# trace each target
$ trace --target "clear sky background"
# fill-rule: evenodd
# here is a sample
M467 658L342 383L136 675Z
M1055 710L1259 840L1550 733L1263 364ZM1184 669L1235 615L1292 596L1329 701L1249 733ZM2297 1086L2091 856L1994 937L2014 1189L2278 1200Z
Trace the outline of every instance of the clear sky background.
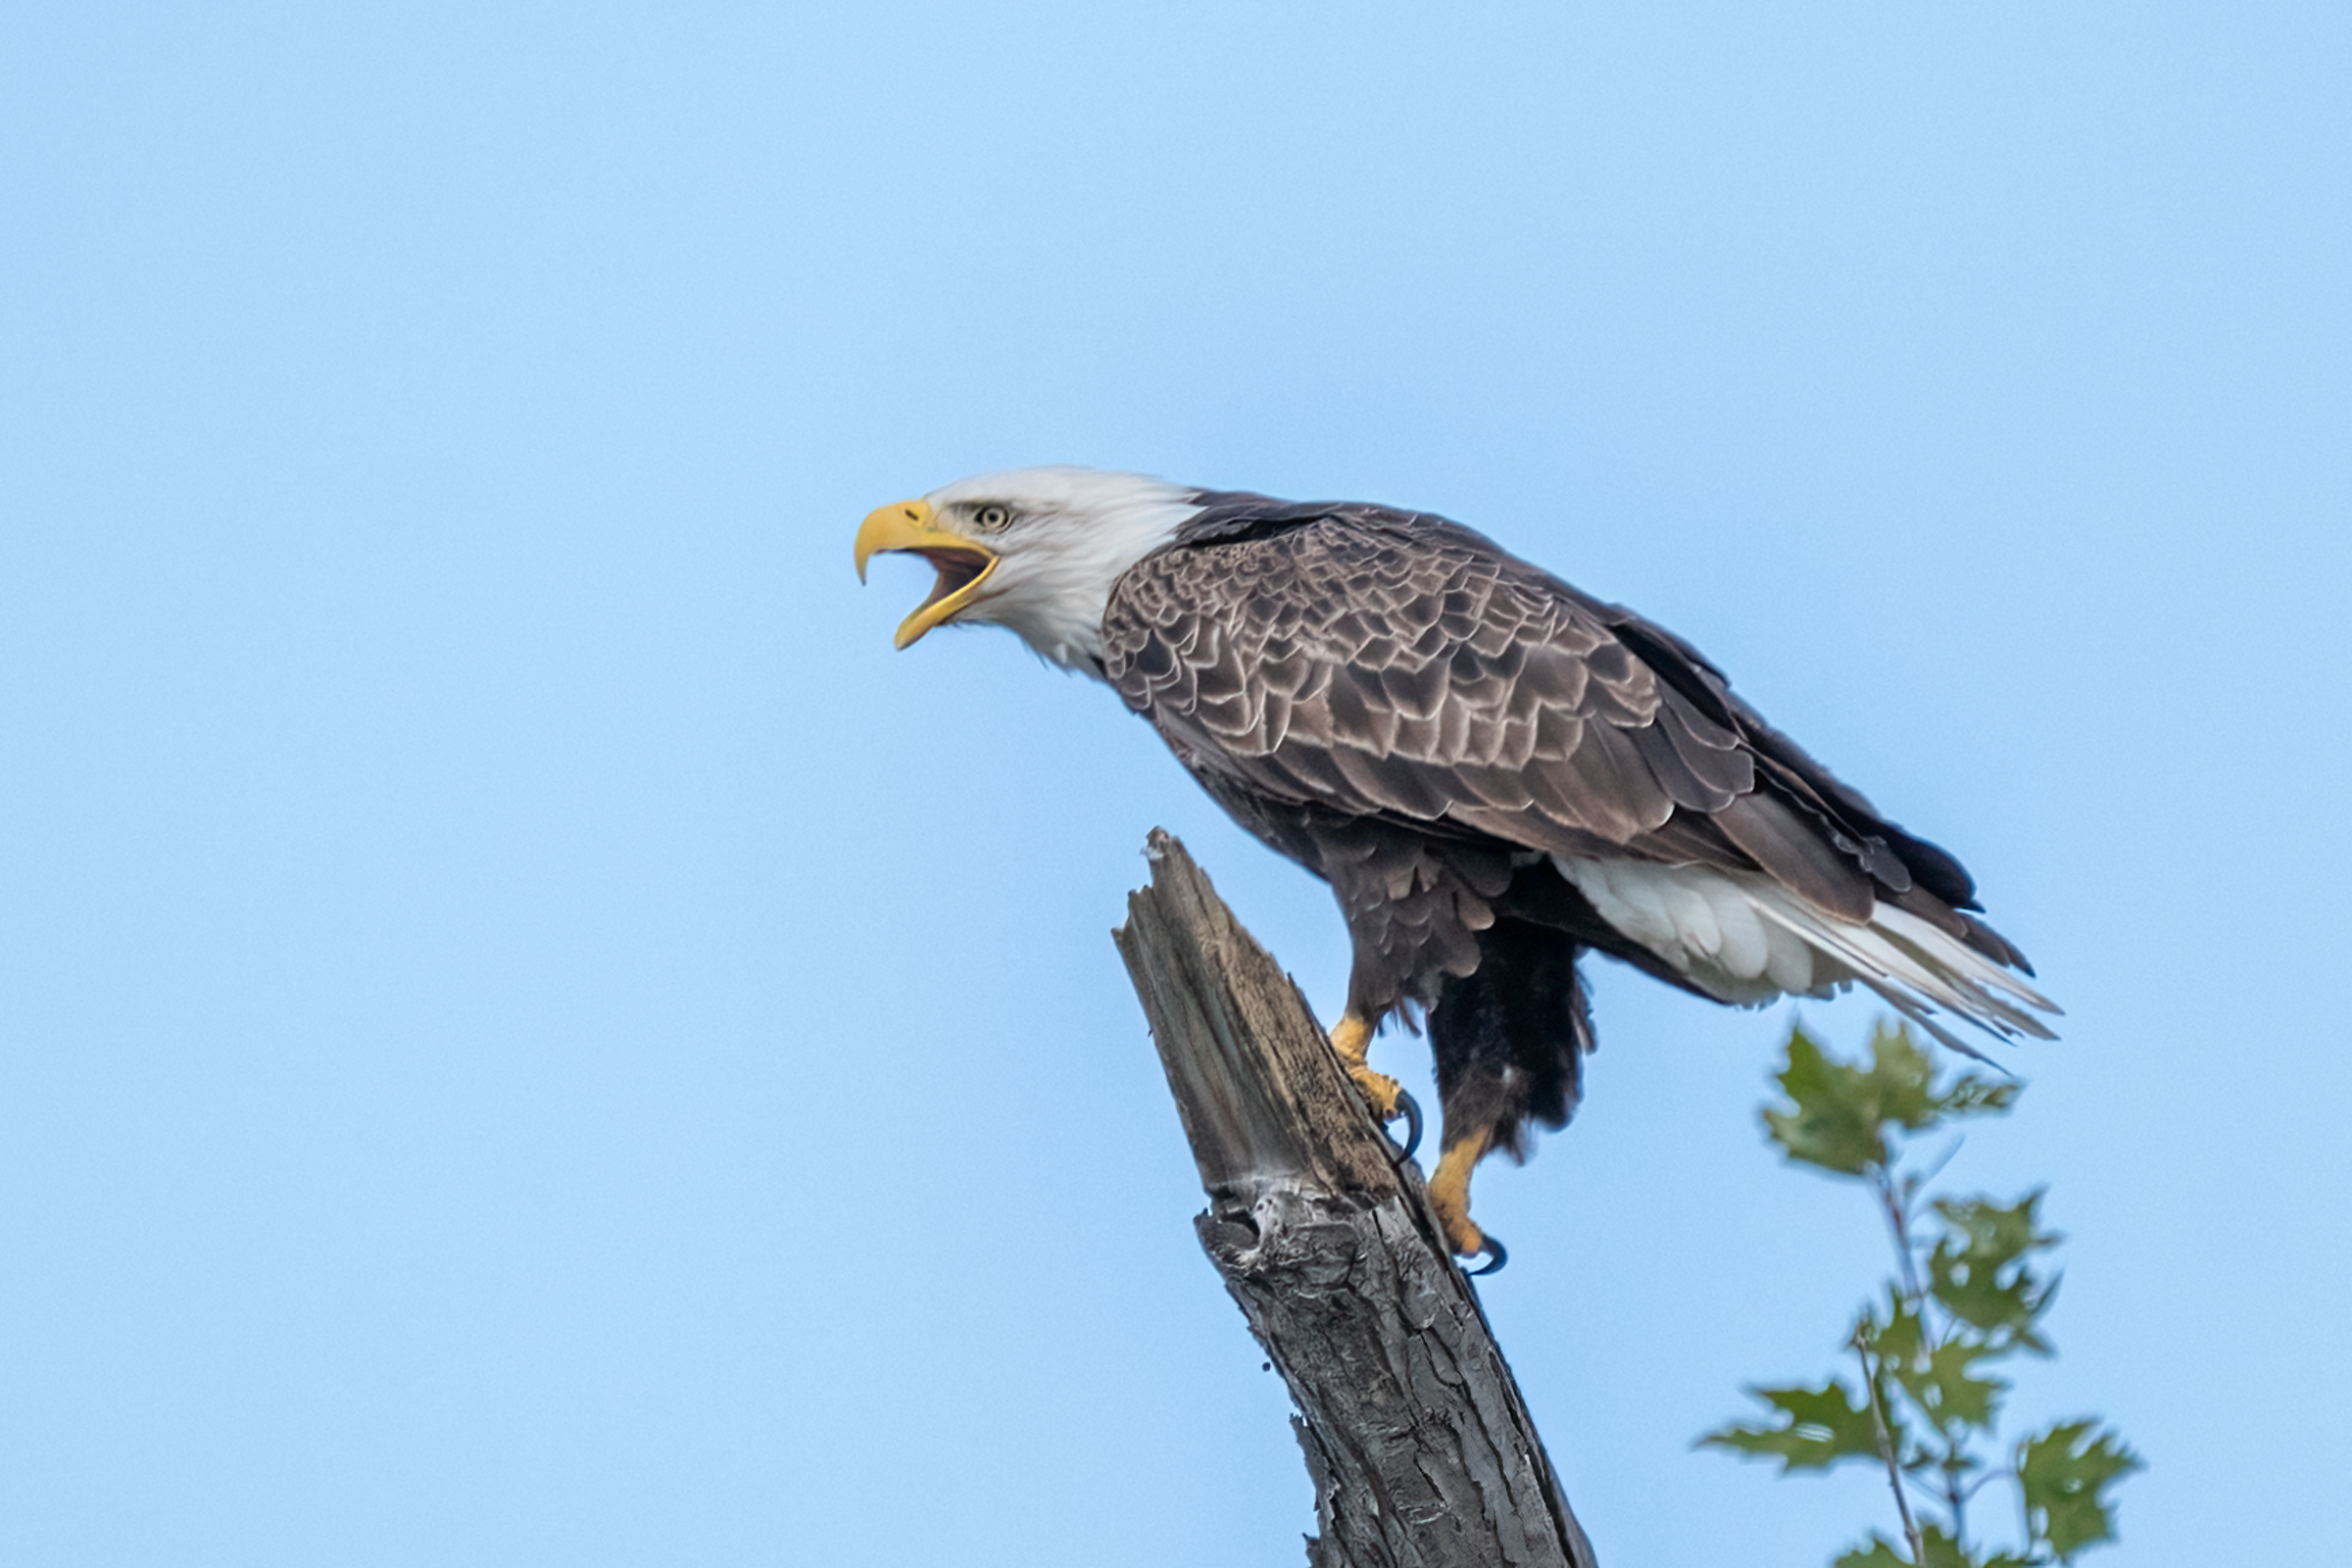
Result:
M1311 1516L1283 1396L1193 1240L1196 1177L1108 931L1165 823L1327 1011L1341 1000L1347 946L1325 890L1230 828L1139 721L994 632L889 643L928 577L895 562L858 590L849 540L865 510L977 469L1055 460L1445 512L1695 640L1765 710L1906 824L1957 850L2070 1014L2063 1042L2017 1052L2022 1110L1971 1139L1948 1179L2004 1194L2046 1179L2068 1246L2054 1364L2026 1366L2021 1416L2104 1412L2152 1463L2124 1493L2122 1565L2320 1562L2340 1555L2348 1370L2347 733L2352 431L2352 24L2340 4L1937 4L937 6L15 6L0 18L0 1558L24 1564L1295 1564ZM1587 1107L1526 1169L1487 1168L1478 1211L1514 1249L1485 1296L1577 1506L1612 1565L1818 1564L1887 1511L1868 1475L1789 1482L1689 1444L1741 1406L1741 1383L1821 1372L1884 1248L1861 1198L1775 1164L1754 1117L1788 1014L1717 1010L1604 964ZM1850 1046L1874 1013L1851 1000L1807 1015ZM1422 1082L1421 1045L1375 1052Z

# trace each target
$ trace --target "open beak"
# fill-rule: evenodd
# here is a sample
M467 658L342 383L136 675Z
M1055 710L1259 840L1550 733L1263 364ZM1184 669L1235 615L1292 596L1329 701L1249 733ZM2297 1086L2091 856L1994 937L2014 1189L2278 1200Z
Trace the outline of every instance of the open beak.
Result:
M858 529L855 543L856 566L862 583L869 559L877 553L904 552L922 555L939 573L931 594L898 628L894 645L902 651L971 605L1000 561L997 553L973 540L936 527L932 507L918 500L888 505L869 514Z

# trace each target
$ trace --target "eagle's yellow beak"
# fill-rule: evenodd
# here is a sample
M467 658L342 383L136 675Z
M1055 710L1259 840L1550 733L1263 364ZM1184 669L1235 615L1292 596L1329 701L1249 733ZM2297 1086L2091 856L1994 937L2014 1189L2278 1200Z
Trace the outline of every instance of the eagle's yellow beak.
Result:
M921 500L885 505L868 514L858 529L855 543L856 569L863 582L868 561L876 553L905 552L921 554L939 573L931 594L898 628L894 646L903 651L935 626L951 619L970 605L999 563L998 554L974 540L936 527L932 507Z

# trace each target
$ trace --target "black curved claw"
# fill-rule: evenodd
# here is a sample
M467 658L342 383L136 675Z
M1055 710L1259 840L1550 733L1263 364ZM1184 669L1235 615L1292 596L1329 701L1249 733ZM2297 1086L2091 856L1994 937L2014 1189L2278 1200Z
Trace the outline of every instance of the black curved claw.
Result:
M1412 1158L1420 1143L1423 1131L1423 1116L1417 1102L1409 1093L1399 1089L1396 1097L1398 1109L1407 1121L1407 1129L1400 1152L1394 1156L1392 1164L1400 1164Z
M1471 1277L1480 1277L1498 1273L1508 1262L1508 1252L1503 1244L1490 1232L1482 1236L1482 1251L1491 1255L1491 1260L1478 1268L1465 1268L1465 1273Z

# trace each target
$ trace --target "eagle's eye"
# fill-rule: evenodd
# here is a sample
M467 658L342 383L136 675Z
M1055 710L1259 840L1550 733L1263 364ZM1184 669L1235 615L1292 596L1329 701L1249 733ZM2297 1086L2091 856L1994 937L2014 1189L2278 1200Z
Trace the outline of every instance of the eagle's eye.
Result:
M980 509L975 515L976 525L985 531L1000 532L1007 526L1010 520L1010 514L1007 508L1000 504L991 504Z

